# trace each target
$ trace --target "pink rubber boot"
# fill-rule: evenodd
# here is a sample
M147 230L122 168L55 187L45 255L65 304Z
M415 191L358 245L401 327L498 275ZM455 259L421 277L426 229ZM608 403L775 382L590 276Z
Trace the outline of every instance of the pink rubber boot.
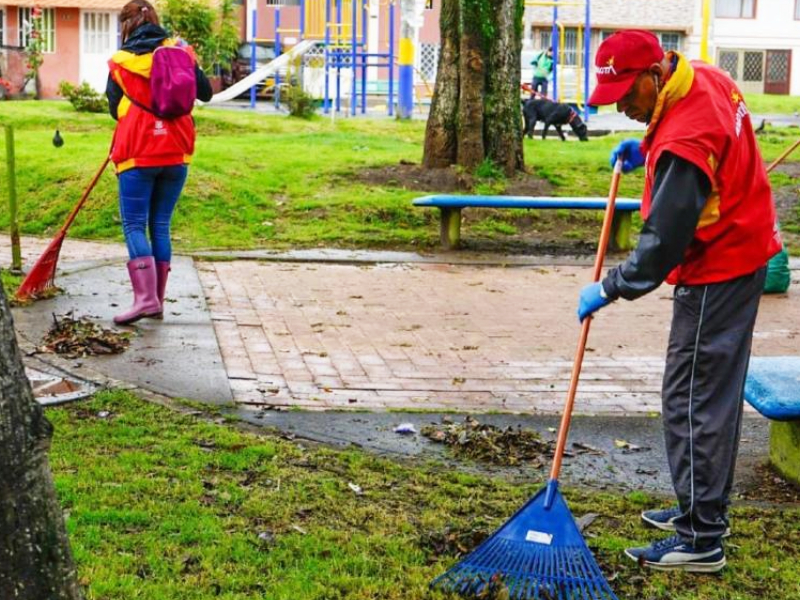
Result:
M168 277L171 270L169 261L156 261L157 285L157 296L159 303L161 306L161 311L159 314L151 316L150 318L157 319L163 319L163 312L165 309L165 293Z
M162 311L157 295L157 276L155 262L152 256L138 258L128 262L127 266L134 293L134 303L130 310L114 317L114 322L119 325L130 324L142 318L156 315Z

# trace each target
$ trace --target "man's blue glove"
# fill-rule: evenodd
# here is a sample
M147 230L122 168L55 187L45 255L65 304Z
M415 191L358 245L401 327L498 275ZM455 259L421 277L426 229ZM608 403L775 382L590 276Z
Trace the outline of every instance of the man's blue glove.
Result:
M627 139L622 142L612 150L610 161L612 169L619 157L623 158L622 169L622 173L627 173L635 169L644 165L645 161L645 156L641 153L640 146L640 140L634 139Z
M610 299L606 296L601 283L594 283L584 287L580 292L579 305L577 313L580 322L583 322L585 318L591 315L598 310L610 303Z

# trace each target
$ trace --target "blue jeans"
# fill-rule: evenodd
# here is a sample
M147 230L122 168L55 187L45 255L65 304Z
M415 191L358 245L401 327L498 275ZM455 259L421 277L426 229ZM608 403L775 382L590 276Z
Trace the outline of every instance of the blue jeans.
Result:
M131 260L152 255L156 261L171 261L170 223L173 211L186 181L188 170L187 165L174 165L176 166L138 168L130 169L119 174L120 211L125 239Z

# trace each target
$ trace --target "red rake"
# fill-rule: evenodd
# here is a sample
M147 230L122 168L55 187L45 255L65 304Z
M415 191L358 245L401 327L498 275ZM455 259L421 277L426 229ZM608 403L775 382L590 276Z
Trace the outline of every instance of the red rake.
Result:
M72 210L63 226L55 237L50 243L28 274L20 286L16 294L16 300L23 300L34 299L43 292L54 287L55 272L62 245L68 230L109 163L111 156L107 156L102 165L86 188L78 202Z

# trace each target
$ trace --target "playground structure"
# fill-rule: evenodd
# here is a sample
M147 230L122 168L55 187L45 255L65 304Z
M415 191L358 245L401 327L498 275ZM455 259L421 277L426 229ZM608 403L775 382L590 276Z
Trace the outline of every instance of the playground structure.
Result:
M574 105L582 114L584 121L589 122L590 109L586 101L589 97L591 53L591 0L525 0L524 7L552 7L552 21L551 44L553 48L553 88L551 98L555 101ZM582 51L583 61L577 60L574 66L566 67L566 25L559 20L559 8L576 7L583 10L584 24L576 24L577 37L576 42L576 50Z
M254 4L250 14L250 43L254 46L251 55L251 72L261 74L251 82L250 97L251 107L255 107L256 95L255 83L273 74L275 78L275 103L279 104L282 82L292 64L302 62L300 67L303 88L313 96L322 98L322 107L325 114L342 111L344 97L349 97L349 111L354 116L359 110L366 114L369 79L375 80L382 71L385 75L388 115L393 116L396 92L395 62L396 0L379 0L375 3L358 0L267 0L266 10L273 11L273 36L258 37L258 8ZM286 47L291 46L294 53L291 60L282 62L273 69L255 69L255 45L259 42L274 43L278 61ZM385 51L376 51L370 48L369 35L381 31L369 31L371 4L376 4L379 18L383 17L388 42ZM290 15L298 27L289 27L285 25L288 10L296 14ZM303 52L295 51L299 45Z

